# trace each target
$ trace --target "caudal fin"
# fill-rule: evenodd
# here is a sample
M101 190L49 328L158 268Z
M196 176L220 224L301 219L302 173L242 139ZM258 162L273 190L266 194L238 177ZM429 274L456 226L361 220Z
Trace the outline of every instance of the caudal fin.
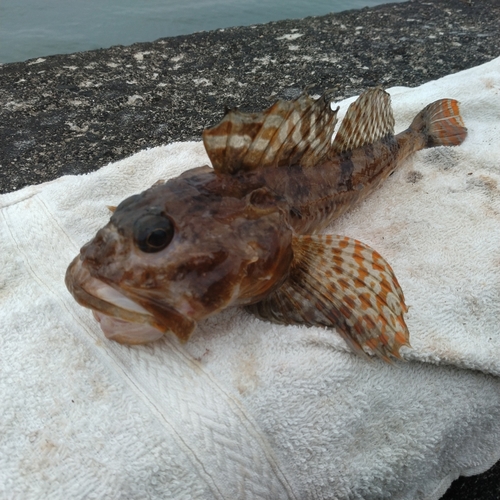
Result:
M423 109L415 118L409 128L425 135L425 147L446 146L460 145L466 137L467 133L463 120L460 114L458 101L451 99L441 99L430 104Z

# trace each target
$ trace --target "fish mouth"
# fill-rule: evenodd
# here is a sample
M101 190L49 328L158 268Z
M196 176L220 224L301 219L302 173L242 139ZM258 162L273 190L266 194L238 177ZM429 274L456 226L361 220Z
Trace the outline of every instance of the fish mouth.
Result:
M181 342L185 342L196 326L196 322L172 308L148 299L142 299L136 296L130 297L119 290L99 279L92 276L79 255L71 263L66 272L65 282L68 289L78 303L83 306L92 310L94 316L99 323L103 332L107 338L123 344L143 344L157 340L169 331L175 334Z

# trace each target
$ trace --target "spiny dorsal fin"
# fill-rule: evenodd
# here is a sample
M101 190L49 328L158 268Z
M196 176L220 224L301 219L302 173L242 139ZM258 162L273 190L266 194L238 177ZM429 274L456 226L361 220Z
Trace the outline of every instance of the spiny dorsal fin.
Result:
M343 152L352 150L377 141L388 135L394 133L394 119L390 102L390 95L378 87L366 91L354 102L350 105L331 146L330 150L332 154L339 154Z
M337 111L332 111L330 107L329 92L316 100L304 94L292 101L278 101L265 111L258 113L244 113L234 109L227 113L219 125L205 130L203 134L204 145L215 170L221 173L233 173L241 170L245 171L274 166L280 166L300 163L304 167L313 166L323 158L328 150L335 125Z
M385 360L390 362L390 356L400 357L399 350L402 345L409 345L409 335L403 315L407 311L402 290L389 264L374 250L355 239L334 235L314 235L310 236L294 236L293 243L294 258L287 281L276 291L262 301L246 307L261 318L284 324L320 325L335 328L355 351L364 355L364 347Z

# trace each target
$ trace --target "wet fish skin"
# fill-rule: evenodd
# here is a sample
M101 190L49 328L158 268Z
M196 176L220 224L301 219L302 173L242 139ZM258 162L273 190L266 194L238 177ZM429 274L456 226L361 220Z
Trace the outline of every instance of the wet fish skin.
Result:
M82 248L78 259L92 275L112 286L118 284L120 290L153 314L158 314L158 310L173 309L195 321L216 313L229 305L244 305L262 298L279 286L286 277L292 257L291 241L292 231L284 220L282 210L263 195L253 181L247 183L245 178L221 179L210 167L191 170L178 177L125 200L118 206L107 225L99 231L94 239ZM144 253L135 246L134 228L143 217L165 214L174 222L176 236L168 249L168 259L161 253ZM102 302L100 309L102 313L108 312L108 305ZM69 277L69 284L75 296L75 282ZM188 332L178 332L179 336L186 337L192 329ZM168 330L173 328L167 320Z
M431 104L418 114L408 129L394 137L394 124L388 94L380 89L371 89L360 96L350 107L332 144L330 138L336 123L336 111L332 111L326 95L314 102L308 95L291 102L280 101L262 113L247 114L231 110L218 126L205 130L203 139L214 168L199 167L123 201L115 210L109 222L71 263L66 275L66 286L81 305L93 309L107 336L122 343L139 343L155 340L169 330L185 342L199 321L228 307L242 305L262 318L285 324L321 325L336 328L352 347L363 355L365 348L385 360L399 356L400 346L409 345L409 334L403 317L406 310L403 293L389 264L375 251L351 238L316 234L378 187L408 156L420 149L437 145L459 145L467 135L455 100L444 99Z

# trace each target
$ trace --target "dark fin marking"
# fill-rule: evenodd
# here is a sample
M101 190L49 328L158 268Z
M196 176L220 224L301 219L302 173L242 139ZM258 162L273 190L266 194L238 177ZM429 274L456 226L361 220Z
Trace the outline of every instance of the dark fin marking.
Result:
M378 87L366 91L354 102L350 105L331 146L331 154L338 154L371 144L379 140L388 135L394 135L394 120L390 100L390 95L382 89Z
M425 146L427 147L460 145L465 139L467 135L467 131L460 113L458 100L450 99L442 99L434 102L425 107L415 118L410 126L410 129L425 134Z
M246 307L260 318L283 324L321 325L335 328L357 353L365 355L365 348L386 361L391 361L390 355L400 359L399 348L404 345L409 346L409 333L403 316L407 309L402 291L391 267L376 251L356 240L345 236L323 235L293 236L294 258L287 281L276 291L262 301Z
M245 113L231 109L217 126L204 130L203 135L204 146L215 170L221 173L232 173L276 166L282 166L300 163L303 167L310 167L320 162L328 150L337 119L337 111L332 111L330 105L330 92L326 92L323 96L316 100L305 94L292 101L278 101L268 109L260 113Z

